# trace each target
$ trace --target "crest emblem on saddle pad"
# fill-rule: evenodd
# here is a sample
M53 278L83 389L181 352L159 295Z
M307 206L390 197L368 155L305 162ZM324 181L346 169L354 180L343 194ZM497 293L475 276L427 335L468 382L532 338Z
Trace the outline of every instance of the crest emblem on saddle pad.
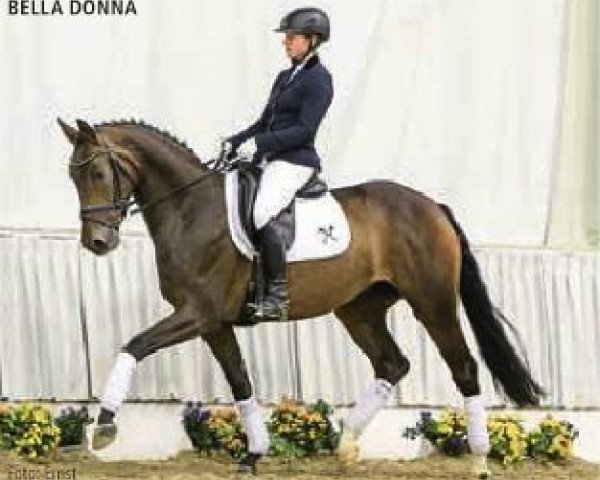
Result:
M342 254L349 246L351 238L350 229L345 215L340 205L329 191L317 199L295 198L295 238L287 253L287 263L329 258ZM254 247L242 225L239 214L238 179L238 173L236 169L227 173L225 183L225 189L228 223L232 240L240 252L250 260L256 253Z
M338 240L336 236L334 236L334 232L335 226L330 224L331 225L326 226L322 226L317 229L318 233L322 235L322 242L324 243L328 243L329 241L338 242Z

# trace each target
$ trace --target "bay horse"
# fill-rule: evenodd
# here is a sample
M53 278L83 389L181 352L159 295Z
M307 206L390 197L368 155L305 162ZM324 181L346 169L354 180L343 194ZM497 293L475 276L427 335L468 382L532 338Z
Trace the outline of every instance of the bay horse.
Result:
M385 402L390 388L409 372L409 362L397 346L386 325L386 311L399 300L405 299L436 345L465 401L468 418L468 438L480 475L486 476L485 457L489 449L476 362L470 353L459 324L459 302L461 298L485 364L508 398L520 405L537 405L543 392L505 334L501 313L493 306L466 237L449 208L412 189L390 181L375 181L330 190L348 218L352 239L347 251L333 258L289 264L287 268L290 300L289 320L300 320L333 312L370 361L376 380L358 400L345 421L343 438L349 447ZM92 126L81 119L75 128L57 119L73 148L68 170L77 190L81 208L81 244L94 253L102 256L119 246L119 227L133 201L138 204L154 244L161 295L175 308L173 313L132 338L120 352L107 382L93 438L94 448L103 448L116 437L115 415L126 395L136 363L161 349L200 336L207 343L226 376L247 434L249 454L240 467L245 471L255 471L256 461L268 449L268 436L233 329L243 307L252 264L234 246L228 229L223 173L202 163L191 149L171 135L141 121L111 121Z

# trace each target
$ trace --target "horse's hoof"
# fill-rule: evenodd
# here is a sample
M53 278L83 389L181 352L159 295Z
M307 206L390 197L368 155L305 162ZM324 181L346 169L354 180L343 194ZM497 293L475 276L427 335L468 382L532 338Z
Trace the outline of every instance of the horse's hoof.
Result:
M113 443L116 438L117 430L117 426L113 423L108 424L104 424L96 425L93 430L92 439L92 450L101 450Z
M257 475L257 467L256 465L261 456L262 455L250 453L242 460L241 460L238 466L238 473L244 475Z
M482 480L491 478L491 472L487 465L487 460L485 456L476 456L473 460L471 471L475 478Z
M257 475L256 468L256 466L247 465L242 463L239 463L237 473L241 475Z
M344 432L341 437L337 452L338 458L342 463L347 465L355 463L360 460L360 447L358 442L352 434L348 432Z

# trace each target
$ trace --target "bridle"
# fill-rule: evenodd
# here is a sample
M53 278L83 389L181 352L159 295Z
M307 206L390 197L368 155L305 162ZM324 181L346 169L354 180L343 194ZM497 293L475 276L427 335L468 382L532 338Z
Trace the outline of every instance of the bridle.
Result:
M191 181L169 191L165 194L146 203L129 212L130 207L138 203L135 198L130 198L138 184L136 180L123 164L125 162L132 166L140 178L139 166L127 157L119 156L114 150L107 146L101 146L83 161L75 163L69 163L69 168L79 168L90 163L96 158L102 155L109 161L113 176L113 183L115 187L113 193L113 201L109 203L94 204L81 207L80 212L80 220L95 223L117 231L121 223L129 215L134 215L171 197L202 181L215 173L222 172L232 167L236 162L227 158L227 152L222 151L218 159L211 160L202 165L209 167L209 170ZM106 211L120 211L120 218L115 223L96 218L90 214ZM128 194L124 195L122 188L122 179L121 174L130 182L132 188Z

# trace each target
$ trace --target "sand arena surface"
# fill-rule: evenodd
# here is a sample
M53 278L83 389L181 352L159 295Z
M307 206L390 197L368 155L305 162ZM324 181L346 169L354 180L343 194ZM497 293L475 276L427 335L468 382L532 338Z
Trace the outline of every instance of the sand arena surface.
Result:
M169 461L117 462L100 462L86 452L73 452L60 454L55 458L28 463L6 452L0 452L0 479L19 480L23 478L65 480L73 478L80 480L128 479L179 480L236 478L236 464L228 457L220 454L210 459L188 451ZM260 463L257 479L351 479L406 480L447 479L460 480L473 478L469 473L469 463L464 459L456 459L434 455L428 458L412 461L364 461L350 467L341 466L335 457L327 455L311 459L290 460L267 458ZM528 461L516 466L505 468L494 462L489 462L495 479L534 480L563 480L600 480L600 465L576 460L563 465L556 465ZM24 472L30 476L21 476Z

